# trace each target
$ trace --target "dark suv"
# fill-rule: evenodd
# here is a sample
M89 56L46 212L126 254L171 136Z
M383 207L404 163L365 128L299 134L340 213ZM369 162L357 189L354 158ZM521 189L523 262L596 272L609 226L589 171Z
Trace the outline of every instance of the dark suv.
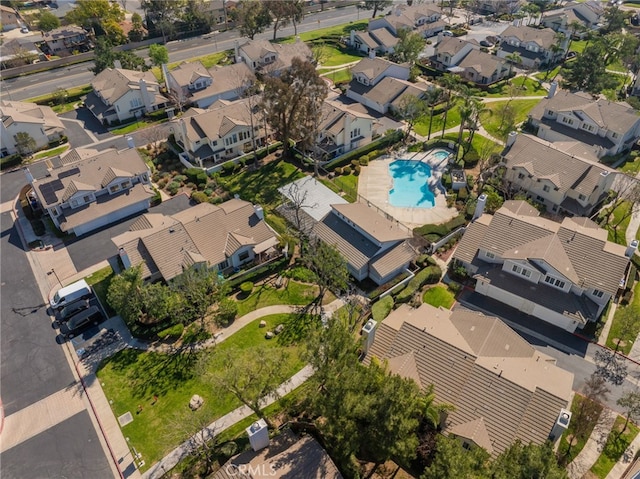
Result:
M96 325L103 320L103 316L98 307L97 306L93 306L73 316L65 323L61 325L60 331L63 336L68 339L74 337L92 325Z
M55 318L58 323L61 323L71 318L72 316L81 311L89 308L90 304L89 300L79 300L81 301L74 302L55 312Z

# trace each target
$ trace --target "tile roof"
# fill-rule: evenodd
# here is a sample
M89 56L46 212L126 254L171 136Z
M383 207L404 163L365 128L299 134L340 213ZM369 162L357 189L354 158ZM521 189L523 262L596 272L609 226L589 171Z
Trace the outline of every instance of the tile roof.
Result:
M490 78L496 71L500 71L504 67L504 62L496 56L479 50L472 50L466 55L458 65L458 66L466 69L471 68L483 76Z
M362 42L370 48L374 49L378 47L380 45L379 44L368 32L364 31L359 31L355 33L356 37L360 38Z
M204 89L193 93L191 97L193 101L196 101L223 93L231 91L236 93L235 98L242 92L242 88L248 83L253 83L255 80L255 75L249 67L244 63L237 63L237 64L221 66L217 65L208 70L209 75L213 78L213 83Z
M244 98L233 102L216 102L207 110L192 108L186 112L181 121L185 121L188 138L192 141L196 141L205 138L214 141L223 137L236 127L241 126L246 127L250 125L252 120L250 108L253 100ZM255 115L253 121L255 127L259 125L259 119Z
M369 80L373 80L377 78L389 68L395 65L408 68L408 64L397 64L388 60L377 57L375 58L364 58L351 68L352 73L356 74L360 73L366 76Z
M499 35L503 38L515 37L522 42L534 42L543 48L548 49L556 43L556 32L549 28L545 28L541 29L527 26L515 26L511 25Z
M374 86L372 87L365 87L364 93L362 95L366 98L371 100L381 105L385 105L393 102L400 97L408 93L414 96L418 96L424 93L426 89L421 89L416 85L411 84L410 82L390 77L385 77Z
M297 57L310 62L313 58L313 54L310 48L305 42L299 41L292 43L272 43L267 40L250 40L239 48L253 61L259 61L265 55L269 53L275 53L277 58L275 62L264 66L270 69L277 70L290 67L293 58Z
M278 188L278 192L295 203L300 204L301 209L305 211L315 220L319 221L332 211L330 204L348 203L345 199L338 195L316 179L310 176L305 176L293 182Z
M640 115L627 104L613 102L609 100L599 98L595 100L589 95L584 93L572 93L561 89L551 98L542 99L530 112L531 117L541 121L546 110L566 113L580 121L584 115L600 127L623 135L637 124L640 119Z
M412 234L398 224L384 217L378 213L372 208L363 203L348 203L332 205L333 209L340 214L381 243L392 241L398 241L411 238Z
M3 99L0 102L0 119L6 127L13 123L22 123L37 124L46 129L64 129L65 127L60 119L50 107L38 105L29 102L11 101Z
M476 48L478 47L477 45L462 39L455 37L443 37L443 39L436 45L435 50L436 55L439 53L445 53L453 56L459 52L464 48L470 45Z
M200 61L194 62L186 62L182 63L176 68L170 71L169 74L180 87L186 87L194 82L199 78L211 78L210 74Z
M416 251L412 248L408 242L404 241L388 250L386 250L378 256L373 259L370 264L370 268L382 278L385 278L392 273L404 265L406 265L412 261L417 255Z
M375 330L375 340L364 362L369 362L372 357L387 358L397 371L411 377L414 369L410 362L412 356L422 387L434 384L437 403L451 403L457 408L447 416L445 431L475 440L481 445L490 444L493 456L499 454L517 439L527 443L541 444L546 440L562 407L566 407L571 394L573 375L555 365L555 360L539 352L498 319L460 308L449 311L424 304L415 310L404 304L391 313Z
M114 69L108 68L96 75L91 83L92 87L95 91L99 92L101 96L108 104L112 105L120 98L128 92L132 90L140 90L140 80L145 80L150 92L159 90L159 85L154 75L151 71L144 72L115 68Z
M554 148L552 144L533 136L519 133L514 143L503 156L508 168L523 168L536 179L546 179L550 181L563 193L573 190L586 196L591 195L598 185L603 175L614 173L616 171L597 162L581 159Z
M56 28L47 32L43 32L43 39L46 41L54 41L60 39L72 37L79 35L86 35L87 32L82 28L78 26L69 25Z
M394 47L398 44L399 39L390 32L387 28L382 27L369 31L369 34L379 41L380 43L386 47Z

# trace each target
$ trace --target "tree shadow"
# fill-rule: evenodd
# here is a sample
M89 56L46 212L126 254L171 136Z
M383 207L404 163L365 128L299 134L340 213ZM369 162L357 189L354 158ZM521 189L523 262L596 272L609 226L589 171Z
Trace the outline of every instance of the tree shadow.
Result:
M298 308L298 311L290 315L284 324L284 329L278 336L278 341L280 345L287 346L299 343L307 337L312 330L320 326L320 318L317 314L313 314L310 305Z

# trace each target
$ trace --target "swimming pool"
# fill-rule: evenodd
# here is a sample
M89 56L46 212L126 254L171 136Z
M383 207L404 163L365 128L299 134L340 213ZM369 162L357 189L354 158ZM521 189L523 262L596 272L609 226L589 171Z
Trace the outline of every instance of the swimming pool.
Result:
M443 150L438 150L433 153L433 156L438 160L442 160L449 157L450 152Z
M394 161L389 164L389 173L393 180L393 187L389 192L389 203L393 206L400 207L431 208L435 205L435 198L428 185L428 180L431 176L431 169L429 165L420 161L408 160L399 159Z

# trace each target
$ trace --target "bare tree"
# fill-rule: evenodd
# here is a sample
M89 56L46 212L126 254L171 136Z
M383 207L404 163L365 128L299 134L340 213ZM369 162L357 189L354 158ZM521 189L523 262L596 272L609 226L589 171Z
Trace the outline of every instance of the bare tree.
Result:
M615 351L599 347L594 356L596 367L595 374L601 377L606 381L614 385L618 386L622 384L627 374L627 370L626 359Z
M173 447L177 442L184 441L182 444L185 448L187 454L197 458L201 463L203 467L202 476L206 476L212 471L215 456L214 451L218 445L217 434L216 430L212 426L203 410L192 411L188 410L175 415L168 420L169 424L167 429L172 432L167 436L167 446Z
M619 432L619 436L626 431L629 422L639 417L640 417L640 391L637 389L628 391L621 396L615 403L625 409L625 423L623 429Z
M287 196L288 200L287 205L293 212L294 219L296 228L303 236L307 236L309 232L308 230L311 225L305 222L302 216L302 211L306 208L315 208L319 204L308 201L308 189L301 189L298 182L287 184Z

